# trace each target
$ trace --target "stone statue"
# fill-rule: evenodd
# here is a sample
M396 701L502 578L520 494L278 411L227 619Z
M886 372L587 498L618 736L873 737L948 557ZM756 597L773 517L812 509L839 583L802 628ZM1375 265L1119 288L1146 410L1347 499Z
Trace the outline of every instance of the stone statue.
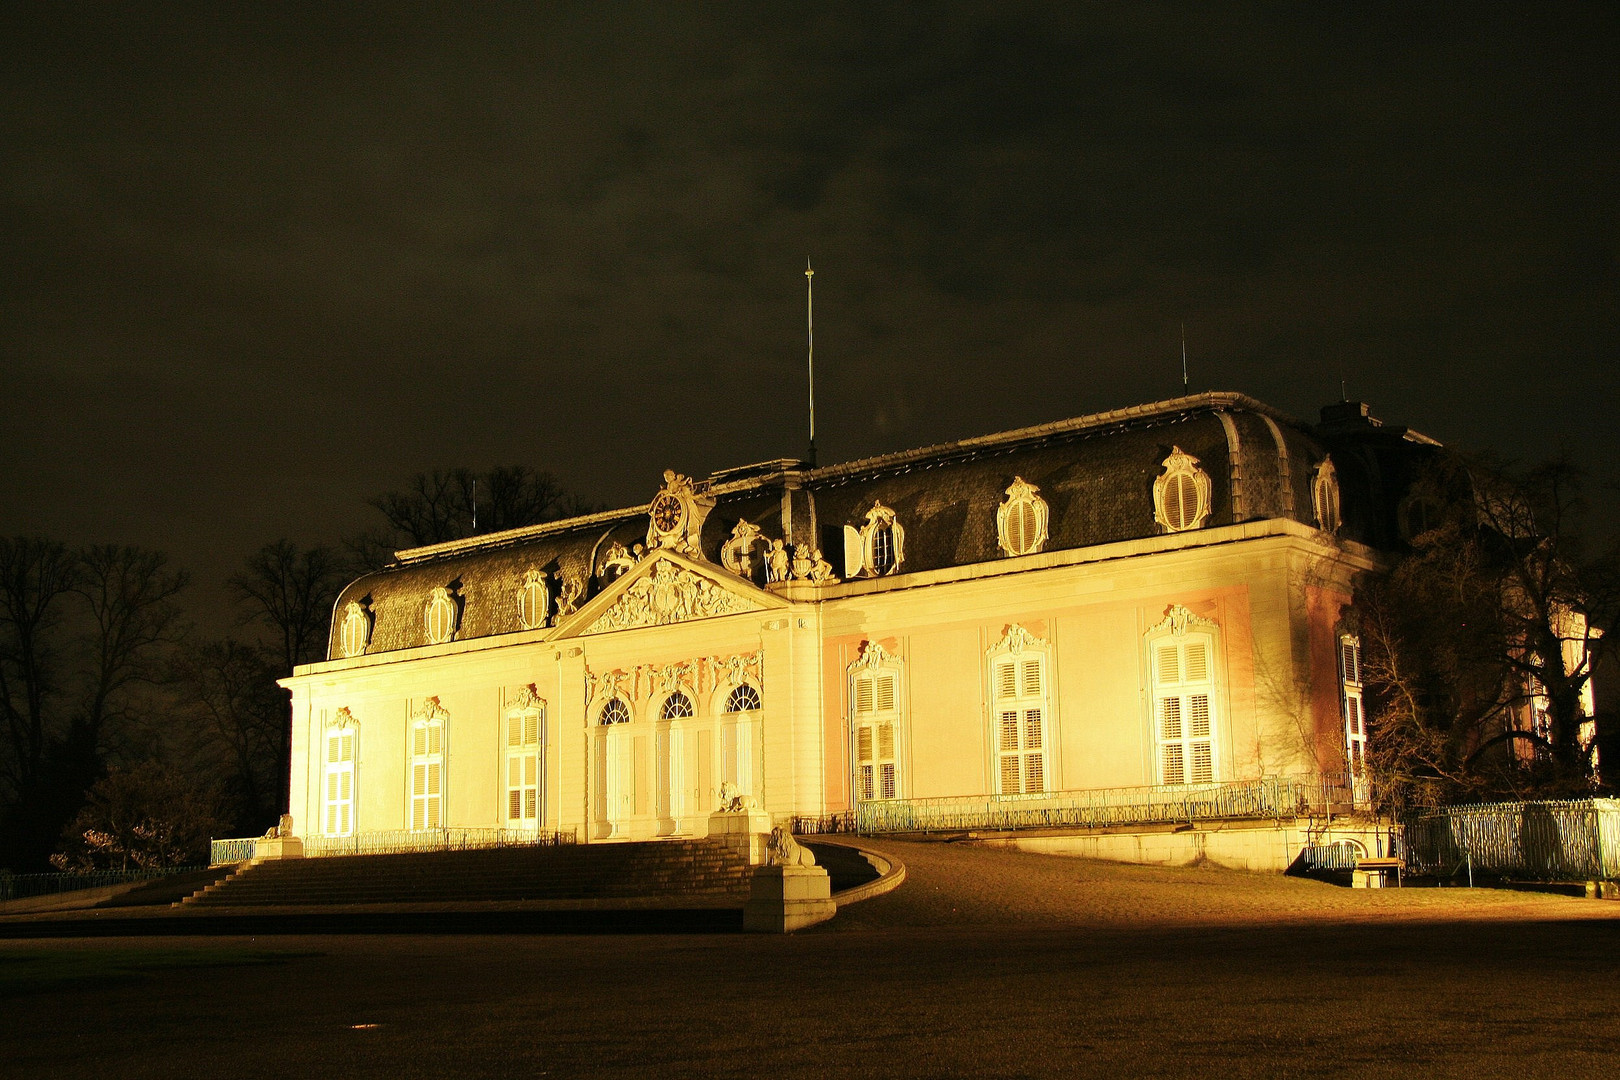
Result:
M598 576L605 579L620 574L634 567L636 561L622 543L614 541L606 549Z
M561 619L567 616L574 614L577 609L583 590L582 586L579 582L570 583L563 579L557 600L557 619Z
M797 580L808 580L813 566L813 562L809 546L805 544L796 544L793 549L791 565L792 577Z
M766 556L767 576L767 581L772 582L784 581L789 579L790 564L790 557L781 539L771 541L771 546Z
M833 574L833 567L823 556L822 552L819 548L814 550L812 566L809 572L809 580L818 584L836 582L837 578Z
M730 781L726 781L721 784L719 795L719 812L726 813L734 813L745 812L754 808L754 801L752 797L742 794L736 785Z
M791 866L814 867L816 863L813 853L798 844L786 827L778 825L773 829L767 845L768 857L767 866Z

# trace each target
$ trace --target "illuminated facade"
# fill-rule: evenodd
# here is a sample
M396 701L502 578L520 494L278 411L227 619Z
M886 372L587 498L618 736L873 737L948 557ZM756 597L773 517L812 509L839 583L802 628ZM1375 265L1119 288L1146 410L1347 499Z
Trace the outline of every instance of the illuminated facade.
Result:
M1352 580L1394 542L1405 484L1433 440L1373 421L1354 402L1328 407L1321 425L1302 424L1244 396L1216 392L824 468L786 460L719 472L700 482L669 471L647 505L402 552L394 565L349 585L334 609L331 657L286 679L294 700L291 805L295 830L306 837L444 829L574 830L583 841L703 835L726 782L777 820L844 813L859 802L985 795L1029 800L1060 791L1219 783L1278 775L1355 772L1364 740L1353 632L1343 618Z

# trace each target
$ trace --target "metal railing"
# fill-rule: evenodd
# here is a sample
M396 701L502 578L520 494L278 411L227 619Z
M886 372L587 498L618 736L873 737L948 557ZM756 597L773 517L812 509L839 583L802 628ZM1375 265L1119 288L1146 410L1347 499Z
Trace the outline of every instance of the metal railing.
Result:
M1353 793L1343 777L1309 774L1234 782L1105 789L1028 794L871 801L857 804L854 825L860 833L994 831L1040 828L1092 828L1234 819L1293 818L1351 806Z
M1348 840L1322 845L1308 845L1303 848L1299 857L1299 862L1302 869L1308 872L1321 871L1354 871L1357 860L1363 857L1362 849Z
M250 861L254 856L259 837L251 838L217 839L210 841L210 866L228 865Z
M310 837L303 840L304 855L310 857L458 850L535 846L546 847L576 844L578 835L575 830L544 832L490 828L449 828L435 830L362 832L346 837Z
M1415 812L1404 817L1408 872L1453 873L1466 864L1472 872L1539 880L1620 880L1620 799L1591 799L1481 804Z
M174 867L100 871L73 873L43 873L18 875L0 871L0 902L12 900L157 879L176 874L205 869L197 866Z

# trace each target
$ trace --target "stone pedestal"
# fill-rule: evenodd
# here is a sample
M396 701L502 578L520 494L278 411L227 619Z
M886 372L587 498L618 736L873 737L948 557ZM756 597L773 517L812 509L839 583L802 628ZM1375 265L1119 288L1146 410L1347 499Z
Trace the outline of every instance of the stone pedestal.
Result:
M298 837L259 838L255 843L253 856L251 861L256 863L267 860L301 858L305 855L302 842Z
M770 814L758 809L735 811L722 811L711 814L708 820L708 837L744 855L752 866L761 866L766 860L766 846L772 827Z
M784 933L831 919L837 907L830 897L830 876L824 868L799 866L760 866L754 872L749 899L744 907L744 929L749 932Z

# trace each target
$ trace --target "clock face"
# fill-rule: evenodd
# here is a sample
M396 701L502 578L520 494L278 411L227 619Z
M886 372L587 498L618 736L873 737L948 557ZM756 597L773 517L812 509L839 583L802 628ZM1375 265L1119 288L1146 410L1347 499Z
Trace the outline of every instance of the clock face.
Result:
M652 504L651 517L654 529L661 534L667 534L675 531L681 524L684 514L684 508L680 500L673 495L666 493L659 496Z

